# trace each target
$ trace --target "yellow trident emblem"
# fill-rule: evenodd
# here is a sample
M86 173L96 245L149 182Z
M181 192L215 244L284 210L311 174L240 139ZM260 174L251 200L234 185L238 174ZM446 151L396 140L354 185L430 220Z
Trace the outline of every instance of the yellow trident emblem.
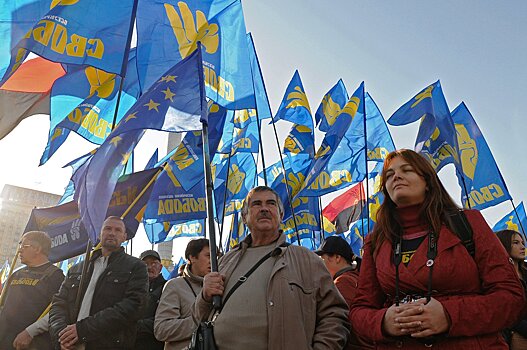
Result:
M197 42L200 41L204 47L207 53L212 54L216 52L219 46L219 37L218 33L219 27L216 23L209 24L205 15L202 11L196 10L196 21L189 7L185 2L181 1L177 3L181 17L173 6L165 3L164 6L175 36L179 46L179 51L182 58L187 56L197 48Z

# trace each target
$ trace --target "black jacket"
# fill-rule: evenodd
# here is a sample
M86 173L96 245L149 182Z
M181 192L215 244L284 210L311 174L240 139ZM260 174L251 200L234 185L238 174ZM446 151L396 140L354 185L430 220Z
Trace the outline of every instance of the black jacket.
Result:
M79 286L82 269L84 262L79 263L70 269L58 293L54 296L50 314L50 331L56 347L60 348L58 342L58 333L69 324L76 324L79 341L86 343L86 350L95 349L127 349L132 348L135 342L136 328L137 321L141 318L146 302L148 283L148 278L146 266L142 261L125 253L123 248L110 255L107 266L97 281L90 311L90 316L77 322L76 318L79 310L75 310L75 302ZM82 291L83 297L93 272L93 261L103 254L99 250L93 252L88 269L88 278Z
M157 308L166 281L162 274L155 278L155 279L149 282L149 291L147 305L142 319L139 320L137 326L137 334L136 343L134 349L139 350L163 350L165 343L157 340L154 335L154 321Z

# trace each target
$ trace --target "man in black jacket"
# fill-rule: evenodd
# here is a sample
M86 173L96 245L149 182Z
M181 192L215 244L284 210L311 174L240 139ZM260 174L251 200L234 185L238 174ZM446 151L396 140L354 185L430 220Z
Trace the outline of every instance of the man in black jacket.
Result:
M154 250L147 250L140 254L140 259L144 262L147 267L149 282L149 291L146 309L143 315L143 318L139 320L137 327L137 336L134 350L163 350L165 343L157 340L154 335L154 321L157 308L166 280L161 273L162 267L160 254Z
M89 261L86 282L82 291L80 306L76 308L76 299L79 288L82 269L84 262L74 266L70 269L67 276L58 293L54 298L50 313L50 326L52 337L62 350L77 349L131 349L135 343L136 325L142 315L146 300L148 284L148 278L145 264L140 260L125 253L121 245L126 239L125 223L118 217L110 216L104 222L100 233L101 249L94 251Z
M64 278L62 270L52 264L48 259L52 241L46 233L38 231L30 231L23 235L20 244L20 260L26 266L14 272L7 282L5 301L0 313L0 349L4 350L15 349L33 349L46 350L52 348L48 330L48 316L43 316L52 299L53 295L57 292Z

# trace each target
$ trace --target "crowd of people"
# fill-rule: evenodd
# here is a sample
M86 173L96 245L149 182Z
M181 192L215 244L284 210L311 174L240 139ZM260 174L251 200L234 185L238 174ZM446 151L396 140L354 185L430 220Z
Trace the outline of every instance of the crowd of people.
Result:
M448 194L431 165L415 151L399 150L389 154L384 162L380 188L386 198L378 211L374 228L365 240L362 259L354 255L348 243L339 236L327 237L316 252L288 242L280 227L285 212L279 195L269 187L259 186L249 191L242 208L242 219L251 234L219 260L218 271L211 271L209 240L201 238L190 241L185 252L186 264L178 277L167 281L161 275L161 258L155 250L147 250L137 258L127 255L121 245L126 239L125 224L120 218L111 216L104 221L100 235L101 248L92 253L90 259L70 268L66 276L48 260L51 241L45 233L32 231L24 234L20 243L20 258L25 267L15 272L7 282L7 291L0 313L0 350L9 349L190 349L191 337L201 321L211 321L216 348L221 350L298 349L426 349L527 349L525 240L519 232L507 230L493 233L478 210L460 210Z

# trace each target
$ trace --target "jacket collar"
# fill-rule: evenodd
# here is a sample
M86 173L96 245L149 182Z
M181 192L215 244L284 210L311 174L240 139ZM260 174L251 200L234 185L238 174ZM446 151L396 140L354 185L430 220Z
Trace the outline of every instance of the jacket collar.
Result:
M193 282L202 285L203 283L203 277L198 276L192 273L189 264L186 264L183 271L183 277L187 277L189 279Z
M287 247L285 244L286 244L286 236L284 235L282 229L278 232L280 233L277 240L273 242L275 248L275 252L274 250L272 256L282 255ZM248 248L252 246L252 237L250 233L241 243L234 248L236 250L240 250L243 255L247 249Z
M121 255L125 254L124 249L125 248L121 247L119 249L111 253L108 260L108 263L112 262L116 257ZM98 258L102 256L102 249L98 249L94 251L93 251L90 257L90 262L92 262L96 260Z

